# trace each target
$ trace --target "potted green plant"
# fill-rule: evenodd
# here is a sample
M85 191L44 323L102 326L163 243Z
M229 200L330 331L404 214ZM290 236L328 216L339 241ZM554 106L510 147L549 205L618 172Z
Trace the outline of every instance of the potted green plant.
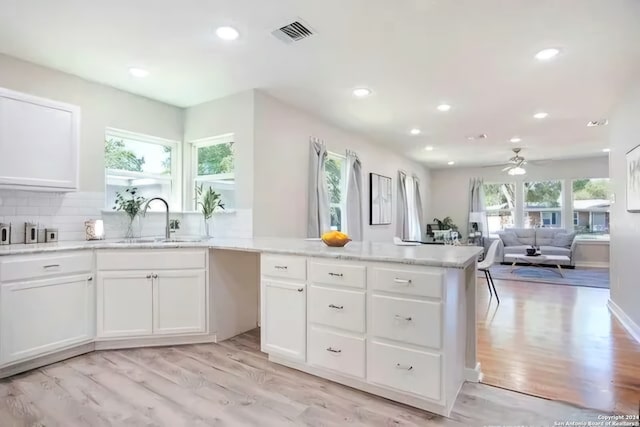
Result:
M196 185L196 200L197 206L199 206L204 217L205 231L206 236L211 237L210 222L214 212L219 208L223 210L225 209L220 193L215 192L211 187L204 188L202 182L200 185Z
M458 232L458 227L453 222L451 218L451 217L447 216L441 220L435 217L433 221L437 223L440 230L447 230L453 232Z
M128 221L127 225L127 229L125 234L125 238L129 238L140 237L141 230L140 223L140 215L143 209L143 205L146 203L147 199L139 195L137 187L130 187L122 191L117 191L116 196L114 210L126 213Z

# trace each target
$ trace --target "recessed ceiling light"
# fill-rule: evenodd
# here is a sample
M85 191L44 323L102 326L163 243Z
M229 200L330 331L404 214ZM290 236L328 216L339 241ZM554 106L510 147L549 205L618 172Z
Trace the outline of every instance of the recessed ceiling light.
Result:
M421 132L421 130L417 128L414 128L410 130L410 134L413 135L419 135Z
M228 26L223 26L216 29L216 35L221 39L227 41L231 41L236 40L239 36L239 32L235 28Z
M481 140L485 139L487 138L487 134L480 134L476 135L470 135L466 137L468 141Z
M135 67L130 67L129 70L130 75L135 76L133 77L143 78L148 76L150 72L144 69Z
M523 140L519 137L512 137L510 140L510 142L515 143L521 142Z
M456 163L454 161L450 161L446 164L450 165L454 165Z
M432 146L426 146L425 149L427 151L433 151L434 149L434 147Z
M539 119L543 119L547 117L548 115L548 113L544 112L538 112L533 115L534 118Z
M610 148L606 148L602 149L603 152L608 153L611 151Z
M539 51L535 56L535 58L541 61L546 61L551 59L558 55L560 52L560 50L556 48L550 48Z
M446 112L450 110L451 109L451 105L445 104L441 104L437 106L437 109L442 112Z
M370 89L361 87L362 88L357 88L353 90L353 95L359 98L367 97L368 96L372 93Z

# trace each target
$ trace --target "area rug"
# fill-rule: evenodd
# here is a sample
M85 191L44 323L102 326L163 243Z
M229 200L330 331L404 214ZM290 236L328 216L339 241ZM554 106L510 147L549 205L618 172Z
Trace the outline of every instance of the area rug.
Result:
M527 267L518 266L516 271L511 272L511 265L494 264L491 268L492 277L497 280L508 280L543 283L562 285L591 287L598 288L609 288L609 269L604 268L594 269L596 268L586 269L563 269L564 278L560 277L557 273L548 269L531 266ZM484 278L484 273L480 272L478 277Z

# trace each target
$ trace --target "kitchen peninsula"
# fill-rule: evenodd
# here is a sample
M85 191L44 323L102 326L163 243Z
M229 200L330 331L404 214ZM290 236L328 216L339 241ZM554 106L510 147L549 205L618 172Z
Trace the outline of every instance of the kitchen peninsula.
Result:
M132 347L217 342L261 326L261 347L271 361L433 412L448 416L463 381L479 381L480 371L476 359L475 295L476 263L481 247L432 246L397 246L390 243L352 242L343 248L329 248L318 240L254 238L209 240L60 242L55 244L13 245L0 248L0 378L90 351Z

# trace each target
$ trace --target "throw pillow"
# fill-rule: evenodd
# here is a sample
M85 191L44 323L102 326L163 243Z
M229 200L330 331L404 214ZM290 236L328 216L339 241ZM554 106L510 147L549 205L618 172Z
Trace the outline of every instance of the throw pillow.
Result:
M577 233L573 232L571 233L557 233L554 237L551 243L551 246L570 248Z
M500 237L505 247L510 246L518 246L522 245L515 233L511 232L504 232L499 234Z

